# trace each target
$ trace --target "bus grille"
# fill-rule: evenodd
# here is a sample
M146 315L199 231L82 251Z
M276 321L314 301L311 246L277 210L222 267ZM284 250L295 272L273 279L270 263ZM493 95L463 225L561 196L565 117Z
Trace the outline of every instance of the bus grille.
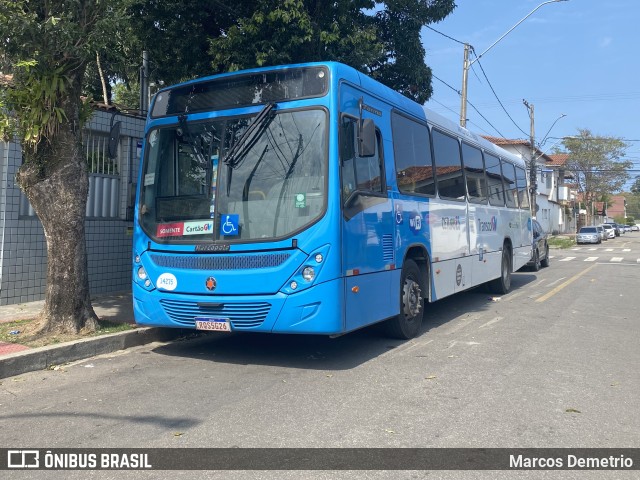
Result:
M382 238L383 260L392 262L394 259L394 252L393 239L392 235L384 234Z
M184 255L178 256L160 255L154 254L150 255L151 259L157 266L167 268L202 270L230 270L253 269L276 267L282 264L290 257L290 253L275 253L273 254L251 255L236 255L202 256Z
M226 303L213 306L199 306L197 302L193 301L181 301L169 299L161 299L160 302L166 314L174 321L179 324L190 327L195 327L195 317L211 317L228 318L233 328L237 330L253 328L260 326L266 318L270 310L271 304L265 302L259 303Z

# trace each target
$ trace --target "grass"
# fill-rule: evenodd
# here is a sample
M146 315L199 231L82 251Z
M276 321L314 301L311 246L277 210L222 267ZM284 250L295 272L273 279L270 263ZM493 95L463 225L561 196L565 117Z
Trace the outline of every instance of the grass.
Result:
M549 246L562 249L566 248L570 248L576 244L574 239L569 237L563 236L552 236L548 238L548 242Z
M98 321L99 327L96 331L90 334L79 334L75 335L67 334L46 334L35 337L24 333L33 330L35 323L35 319L27 319L18 321L5 323L0 323L0 342L15 343L31 347L37 347L55 344L78 339L97 336L129 330L135 328L134 325L126 323L119 323L102 320Z

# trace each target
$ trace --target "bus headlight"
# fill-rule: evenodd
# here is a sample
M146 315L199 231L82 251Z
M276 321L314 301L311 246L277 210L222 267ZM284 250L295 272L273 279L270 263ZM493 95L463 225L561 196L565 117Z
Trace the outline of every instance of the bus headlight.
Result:
M137 275L140 280L144 281L148 276L146 271L143 266L139 266L137 270Z
M310 282L315 278L315 271L313 267L309 266L308 266L304 268L302 272L302 276L305 281Z

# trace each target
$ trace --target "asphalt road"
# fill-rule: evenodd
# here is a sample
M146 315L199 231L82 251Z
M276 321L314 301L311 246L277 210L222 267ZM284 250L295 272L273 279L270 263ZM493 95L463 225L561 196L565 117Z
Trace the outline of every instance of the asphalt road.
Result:
M524 271L514 274L512 292L499 298L476 289L427 306L424 329L418 338L405 342L384 338L375 327L334 339L309 336L235 335L216 334L193 340L144 346L71 364L54 371L38 371L0 381L1 448L133 447L640 447L640 233L635 232L597 246L582 246L566 250L552 250L551 266L536 273ZM637 472L512 472L498 471L482 472L291 472L171 472L171 477L192 478L637 478ZM63 478L166 478L168 472L57 472ZM30 472L29 478L51 478L56 472Z

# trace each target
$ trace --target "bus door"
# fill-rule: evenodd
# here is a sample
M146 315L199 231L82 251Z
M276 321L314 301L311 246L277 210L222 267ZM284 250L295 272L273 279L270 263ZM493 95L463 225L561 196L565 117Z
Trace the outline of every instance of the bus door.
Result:
M381 133L382 112L371 107L373 113L362 108L364 100L351 87L344 87L350 89L349 96L343 88L341 99L348 108L343 108L340 120L340 148L342 219L342 263L345 280L345 330L350 331L398 313L398 298L392 280L394 264L393 208L384 173L385 169ZM361 118L374 120L375 127L375 148L368 152L359 152L358 141Z

